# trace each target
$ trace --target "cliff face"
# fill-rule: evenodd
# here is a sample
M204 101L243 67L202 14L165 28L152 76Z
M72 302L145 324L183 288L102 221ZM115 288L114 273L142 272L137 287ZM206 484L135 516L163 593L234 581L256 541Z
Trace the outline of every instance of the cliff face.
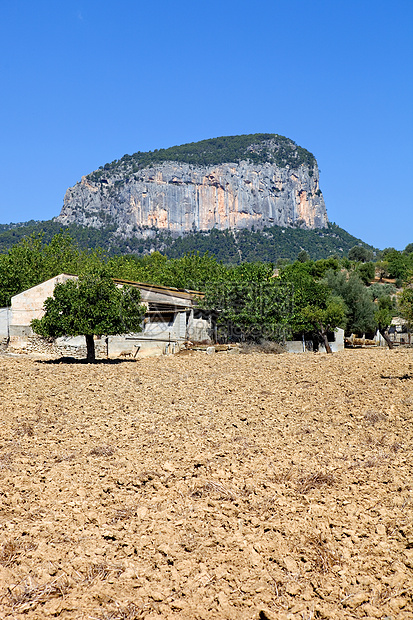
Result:
M307 228L325 228L328 221L325 205L319 186L319 174L315 160L295 166L280 166L270 161L256 162L241 160L235 163L224 163L205 165L171 161L156 162L139 168L129 158L84 177L73 187L67 190L62 211L56 220L64 224L75 223L96 227L114 223L120 232L129 234L133 231L143 233L149 226L167 230L179 235L188 231L231 228L236 229L277 225L286 226L298 225Z

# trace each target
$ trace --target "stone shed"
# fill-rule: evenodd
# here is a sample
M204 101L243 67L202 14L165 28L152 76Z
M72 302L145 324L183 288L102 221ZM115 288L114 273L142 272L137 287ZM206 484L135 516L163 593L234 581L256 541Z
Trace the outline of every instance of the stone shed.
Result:
M99 356L111 357L132 356L143 356L178 352L184 343L189 340L193 342L209 342L211 338L211 321L197 306L197 300L203 296L200 292L136 282L114 279L116 286L128 285L138 288L141 294L142 303L147 308L141 332L98 338L96 349ZM35 340L31 325L32 318L41 318L44 313L44 300L53 295L55 285L77 277L67 274L61 274L12 297L10 309L0 309L0 329L9 339L11 347L17 349L25 349ZM83 337L66 337L57 339L53 346L55 351L65 354L82 354L85 345Z

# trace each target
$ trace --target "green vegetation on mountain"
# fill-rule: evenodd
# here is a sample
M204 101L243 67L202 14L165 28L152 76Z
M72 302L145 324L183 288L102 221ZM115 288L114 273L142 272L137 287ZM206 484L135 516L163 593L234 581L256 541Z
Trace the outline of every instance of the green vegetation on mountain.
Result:
M325 229L308 230L299 228L270 227L259 230L221 231L214 229L207 232L188 233L175 239L171 234L156 230L142 232L152 235L146 238L135 236L125 238L116 234L116 226L98 229L71 224L63 227L58 223L50 220L41 222L30 221L24 224L0 225L0 252L5 252L25 237L34 234L42 233L44 242L49 242L59 231L64 230L76 241L79 247L84 250L101 247L110 255L131 253L141 256L157 250L172 258L178 258L193 252L208 253L215 256L218 261L234 264L257 261L268 262L275 262L280 259L295 260L304 249L310 258L316 260L333 255L346 256L351 248L363 248L372 255L374 249L345 231L335 224L331 224Z
M198 165L217 165L225 163L237 163L241 161L248 161L252 163L271 163L281 167L297 168L302 165L307 165L311 170L316 162L314 156L308 151L286 137L276 134L251 134L243 135L219 137L167 148L146 152L137 152L131 155L126 154L120 159L106 164L88 176L89 179L95 182L104 177L107 172L116 169L123 170L129 170L134 173L146 167L168 161Z
M154 248L165 252L170 258L176 258L188 252L197 251L203 252L207 251L219 260L232 263L260 261L267 262L275 262L280 259L286 259L295 260L301 251L305 250L312 259L317 260L332 255L345 256L352 247L360 244L373 252L373 248L346 232L335 224L329 224L327 229L308 230L299 228L287 228L276 226L268 227L258 231L251 230L229 231L223 231L213 230L206 232L189 233L167 244L164 251L159 247Z

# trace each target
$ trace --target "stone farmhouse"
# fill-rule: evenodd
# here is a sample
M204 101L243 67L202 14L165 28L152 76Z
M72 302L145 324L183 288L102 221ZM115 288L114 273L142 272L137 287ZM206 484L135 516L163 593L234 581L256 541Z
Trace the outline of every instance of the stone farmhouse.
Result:
M95 347L98 356L114 358L125 356L140 357L178 352L185 342L211 342L212 329L210 320L197 306L197 301L203 294L195 291L114 279L117 286L127 285L134 286L140 290L142 303L147 308L141 332L121 335L96 338ZM0 341L7 342L11 350L22 350L39 347L39 338L34 335L30 325L33 318L41 318L45 312L43 306L46 298L52 296L56 285L78 277L67 274L61 274L12 297L11 308L0 308ZM85 346L84 336L59 338L53 344L56 352L67 355L83 355Z
M95 348L97 357L111 358L126 357L140 357L176 353L188 342L210 344L216 341L211 317L200 309L197 302L202 296L202 292L114 279L117 286L128 285L136 287L140 290L142 303L147 307L141 332L121 335L96 337ZM32 333L31 320L43 316L45 298L52 296L56 285L78 277L67 274L60 274L12 297L10 308L0 308L0 342L8 345L10 351L33 351L80 357L85 357L85 341L84 336L57 338L52 345ZM286 341L285 348L287 352L301 353L313 350L310 342L300 341ZM331 336L330 346L334 352L344 349L344 330L338 329ZM324 347L321 343L319 351L324 351Z

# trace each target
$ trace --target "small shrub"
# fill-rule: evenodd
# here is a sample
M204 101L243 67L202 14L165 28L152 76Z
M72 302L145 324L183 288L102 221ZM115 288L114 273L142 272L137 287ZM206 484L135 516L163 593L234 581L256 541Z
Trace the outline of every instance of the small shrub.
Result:
M296 489L299 493L306 494L311 490L326 485L331 486L334 484L335 480L334 476L330 473L317 472L317 473L311 474L304 476L298 480L296 485Z
M271 341L263 341L260 343L243 343L241 346L241 353L246 354L255 353L278 354L286 352L285 347L279 343Z
M105 457L104 456L108 457L113 455L115 451L111 446L106 446L102 445L104 446L98 446L92 449L89 453L90 457L91 456Z

